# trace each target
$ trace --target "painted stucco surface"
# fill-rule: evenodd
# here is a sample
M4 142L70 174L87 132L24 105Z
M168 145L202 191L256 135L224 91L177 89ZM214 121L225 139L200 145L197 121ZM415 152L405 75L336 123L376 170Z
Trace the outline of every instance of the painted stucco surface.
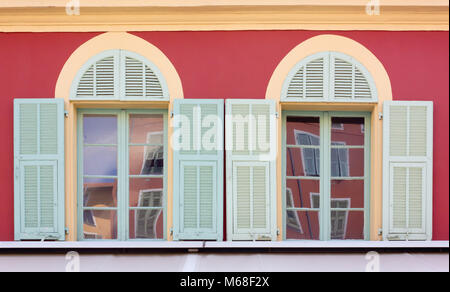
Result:
M390 77L393 90L394 100L433 100L435 105L434 129L435 133L434 150L434 240L449 240L449 84L449 43L448 32L374 32L370 31L350 32L272 31L237 31L235 32L140 32L134 34L157 46L170 59L180 76L183 86L185 98L264 98L269 80L274 70L287 53L300 43L314 36L327 33L341 35L351 38L365 46L383 63ZM56 81L65 62L76 48L98 34L94 33L2 33L0 37L0 113L2 119L0 125L0 184L2 188L0 195L0 241L13 241L13 98L50 98L54 96Z

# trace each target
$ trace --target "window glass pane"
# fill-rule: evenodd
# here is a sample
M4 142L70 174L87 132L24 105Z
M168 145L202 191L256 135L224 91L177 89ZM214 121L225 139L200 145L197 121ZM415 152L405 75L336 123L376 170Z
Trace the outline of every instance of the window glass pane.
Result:
M152 210L147 210L131 210L129 224L130 222L129 231L129 235L130 239L163 239L164 235L164 218L162 209Z
M163 175L164 157L164 146L130 146L129 160L130 168L129 170L131 175Z
M84 196L83 199L83 207L117 207L117 179L95 179L85 178L84 180L83 189Z
M337 149L333 148L335 149L331 149L331 177L364 177L364 166L365 153L364 149Z
M287 117L286 132L287 145L316 145L316 146L320 145L320 119L317 117Z
M117 239L117 212L113 210L85 210L83 215L84 221L83 231L85 239Z
M331 140L332 144L335 142L341 143L345 145L360 146L364 146L364 118L338 117L333 117L332 119Z
M117 175L117 147L90 146L85 146L83 151L84 171L84 175L94 175L113 176Z
M309 240L320 240L320 234L319 211L287 211L286 216L286 239Z
M163 119L163 115L161 115L131 114L129 120L129 142L135 144L164 144L163 137L164 128Z
M331 180L331 208L364 208L364 180Z
M331 239L334 240L345 239L364 240L364 212L360 211L331 211Z
M117 117L114 115L83 115L83 136L85 144L117 144Z
M130 198L129 200L130 204L130 207L163 207L163 178L131 178L129 181L129 186L130 190L129 194Z
M320 200L318 200L320 191L320 180L297 180L293 179L291 180L287 180L286 187L286 208L320 208Z
M286 172L287 176L307 176L320 177L320 149L310 149L302 148L304 149L294 148L286 148Z

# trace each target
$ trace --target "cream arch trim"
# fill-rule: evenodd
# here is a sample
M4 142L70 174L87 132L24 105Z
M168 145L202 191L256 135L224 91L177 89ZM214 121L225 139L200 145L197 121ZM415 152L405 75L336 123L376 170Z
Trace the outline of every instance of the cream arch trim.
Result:
M372 112L371 163L371 196L370 217L371 223L370 240L382 240L379 231L382 227L382 122L379 118L379 114L382 113L382 106L384 101L393 100L391 83L385 67L371 51L359 43L349 38L335 35L319 35L305 41L293 49L280 63L275 70L270 80L266 93L266 99L273 99L279 103L278 111L280 117L282 109L313 110L321 110L368 111ZM309 103L281 102L281 94L284 81L293 67L300 61L308 56L325 51L333 51L343 53L351 56L360 62L372 75L378 94L378 103L368 104L363 104L353 103L349 104L321 103L315 104ZM278 169L278 220L279 230L283 230L282 225L282 194L281 155L278 155L277 161ZM279 141L281 141L281 118L278 124ZM281 142L278 151L281 154ZM280 235L278 240L282 240L282 235Z
M182 84L181 80L174 66L163 52L153 45L143 39L128 33L122 32L108 32L95 37L86 42L73 52L64 65L56 84L55 93L55 98L61 98L65 100L65 108L68 114L65 125L65 159L66 163L65 170L66 176L65 180L66 194L66 226L69 230L65 240L72 241L77 241L77 214L76 210L77 206L76 193L77 180L76 173L76 164L77 160L76 153L76 115L76 109L82 107L121 107L127 108L136 107L143 108L148 107L167 108L170 113L172 103L173 99L184 98ZM72 83L81 67L92 57L104 51L113 49L121 49L131 51L139 54L151 61L157 66L166 80L170 97L170 101L127 102L115 101L69 101L71 87ZM172 187L173 175L172 168L169 166L168 173L167 192L168 196L167 209L167 228L168 240L172 239L170 232L173 223L172 218L172 212L173 196ZM170 146L168 151L168 160L167 165L172 165L173 154ZM168 133L170 145L171 129L172 129L170 119Z

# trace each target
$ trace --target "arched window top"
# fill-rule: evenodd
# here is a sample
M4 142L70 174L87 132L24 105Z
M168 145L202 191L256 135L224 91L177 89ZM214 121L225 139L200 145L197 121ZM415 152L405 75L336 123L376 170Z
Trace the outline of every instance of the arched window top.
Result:
M72 85L71 94L71 99L76 100L169 100L169 94L166 82L159 69L151 62L142 56L136 53L124 50L107 50L91 58L79 71Z
M281 97L282 101L309 102L321 101L340 102L377 102L378 98L374 81L371 75L365 67L359 62L353 58L345 54L337 52L322 52L310 56L297 63L290 72L284 83Z

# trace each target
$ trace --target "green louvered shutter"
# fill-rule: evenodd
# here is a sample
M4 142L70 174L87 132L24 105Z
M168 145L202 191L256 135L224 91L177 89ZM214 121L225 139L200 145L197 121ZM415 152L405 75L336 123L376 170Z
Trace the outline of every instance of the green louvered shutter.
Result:
M65 240L64 224L64 101L60 99L14 99L14 155L15 175L14 182L15 226L15 240Z
M277 146L276 129L275 102L266 100L227 100L226 104L227 182L227 240L276 240L277 233L276 228L276 155Z
M174 240L223 240L223 147L223 126L223 119L224 113L223 100L203 100L192 99L188 100L176 100L174 106L174 138L178 144L174 145Z
M384 103L383 154L383 232L384 240L432 240L432 182L433 160L433 102L393 101Z

